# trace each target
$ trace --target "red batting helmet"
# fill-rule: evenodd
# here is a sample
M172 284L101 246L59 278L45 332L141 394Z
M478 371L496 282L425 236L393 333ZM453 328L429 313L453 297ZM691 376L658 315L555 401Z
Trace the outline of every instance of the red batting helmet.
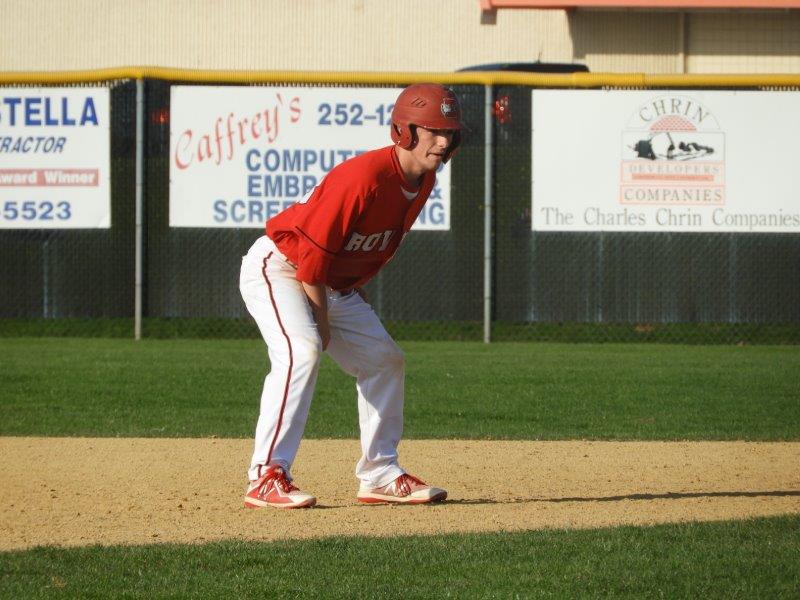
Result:
M454 134L450 145L445 153L443 161L447 162L460 143L461 139L461 108L455 95L450 89L437 84L414 84L404 89L396 100L391 117L391 138L400 147L408 150L415 146L417 140L413 127L418 126L438 130L453 130Z

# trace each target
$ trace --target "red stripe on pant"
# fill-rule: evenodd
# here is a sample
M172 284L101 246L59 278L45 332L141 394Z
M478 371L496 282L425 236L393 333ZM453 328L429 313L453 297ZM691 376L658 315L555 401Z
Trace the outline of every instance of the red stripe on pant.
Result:
M272 286L267 275L267 261L273 254L271 251L263 261L262 274L267 285L271 302L281 331L286 340L289 352L289 365L283 397L280 412L276 429L268 454L266 461L267 466L271 463L271 456L280 431L289 391L293 364L293 354L291 342L282 322L274 296Z

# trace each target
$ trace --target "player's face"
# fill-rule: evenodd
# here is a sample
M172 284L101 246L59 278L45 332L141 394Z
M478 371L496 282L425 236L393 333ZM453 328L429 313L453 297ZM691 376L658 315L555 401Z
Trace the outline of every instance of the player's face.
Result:
M425 171L432 171L437 169L441 164L447 149L452 141L454 133L452 130L445 130L429 129L422 127L417 127L416 132L418 140L416 146L412 149L412 153L419 166Z

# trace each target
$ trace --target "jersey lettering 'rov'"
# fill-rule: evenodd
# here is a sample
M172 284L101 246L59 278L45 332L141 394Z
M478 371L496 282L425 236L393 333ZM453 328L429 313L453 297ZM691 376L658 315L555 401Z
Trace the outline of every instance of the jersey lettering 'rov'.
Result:
M354 251L361 250L367 252L373 250L378 241L382 239L381 244L378 250L381 251L385 250L391 237L394 232L393 230L388 230L372 234L367 236L354 232L353 233L345 246L345 251Z

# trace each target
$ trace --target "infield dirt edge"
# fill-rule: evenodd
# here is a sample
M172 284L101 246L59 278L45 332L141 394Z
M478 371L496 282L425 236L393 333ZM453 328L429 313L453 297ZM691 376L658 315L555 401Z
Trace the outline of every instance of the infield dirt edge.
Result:
M304 440L292 473L300 487L318 497L318 507L303 510L245 509L241 500L246 486L245 471L252 447L251 440L229 439L71 438L0 437L0 550L17 550L42 545L68 546L170 543L200 543L229 539L269 541L334 536L383 536L595 527L735 519L800 513L800 442L644 442L408 440L400 446L403 467L432 484L449 490L448 500L442 504L418 506L363 505L356 502L357 483L352 473L360 452L357 440Z

